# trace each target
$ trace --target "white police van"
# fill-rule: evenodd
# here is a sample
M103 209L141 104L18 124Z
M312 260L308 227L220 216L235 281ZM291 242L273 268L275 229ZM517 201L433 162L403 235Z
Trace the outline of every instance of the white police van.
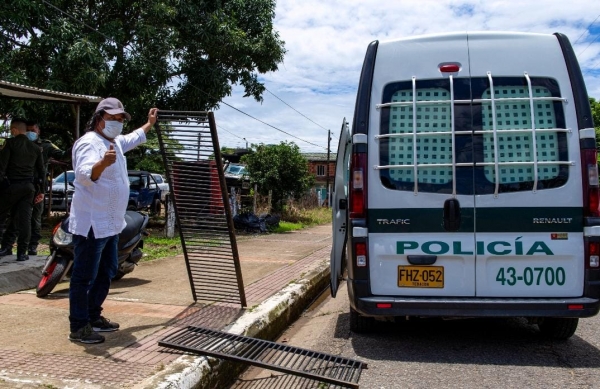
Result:
M346 268L351 310L351 330L368 331L374 318L405 317L525 317L538 324L542 333L552 338L568 338L575 332L579 318L596 315L600 307L600 226L597 158L594 128L587 93L576 57L566 35L506 32L471 32L424 36L369 44L362 69L351 133L344 122L339 144L333 206L334 239L331 257L331 284L333 297Z

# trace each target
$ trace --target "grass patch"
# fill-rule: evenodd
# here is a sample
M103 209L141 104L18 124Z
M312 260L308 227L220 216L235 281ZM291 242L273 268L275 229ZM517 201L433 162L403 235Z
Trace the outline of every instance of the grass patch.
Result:
M282 211L281 220L278 227L271 228L269 231L272 233L284 233L302 229L308 227L330 223L332 219L332 213L331 209L322 207L307 209L297 208L293 206L288 206Z
M162 237L157 235L163 232L159 230L147 230L151 234L144 239L144 246L142 250L144 254L141 261L148 261L160 258L175 256L181 254L183 251L179 235L177 235L173 238Z
M278 226L271 229L269 231L273 233L284 233L302 229L305 226L301 223L294 223L282 221L280 221Z
M330 208L320 207L308 209L303 209L292 206L288 206L284 208L281 216L281 220L291 223L300 224L304 227L312 226L330 223L332 220L332 211Z

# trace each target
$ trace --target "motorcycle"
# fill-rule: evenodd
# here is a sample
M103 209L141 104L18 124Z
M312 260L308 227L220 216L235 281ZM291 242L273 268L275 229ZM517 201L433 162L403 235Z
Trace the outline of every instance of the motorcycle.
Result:
M36 295L41 298L47 296L55 287L69 272L72 266L74 258L74 248L71 234L68 229L69 223L68 217L55 226L49 243L50 253L42 270L42 276L36 288ZM142 256L143 238L148 235L146 228L149 220L149 216L135 211L128 210L125 216L126 226L123 231L119 234L118 253L118 269L113 281L120 280L124 275L132 272Z

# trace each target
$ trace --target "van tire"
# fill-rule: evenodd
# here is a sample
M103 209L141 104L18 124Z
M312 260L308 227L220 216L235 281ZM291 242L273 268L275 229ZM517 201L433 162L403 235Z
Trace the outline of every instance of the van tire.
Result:
M545 337L549 339L558 340L565 340L571 337L575 332L577 328L579 319L577 318L544 318L542 322L538 324L541 334Z
M350 328L352 332L357 333L368 333L373 331L375 322L374 318L363 316L351 307L350 308Z

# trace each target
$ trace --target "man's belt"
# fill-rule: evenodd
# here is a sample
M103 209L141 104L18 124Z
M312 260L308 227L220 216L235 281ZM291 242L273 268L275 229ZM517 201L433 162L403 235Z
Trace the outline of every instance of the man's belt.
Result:
M33 178L17 179L8 178L11 184L16 183L33 183Z

